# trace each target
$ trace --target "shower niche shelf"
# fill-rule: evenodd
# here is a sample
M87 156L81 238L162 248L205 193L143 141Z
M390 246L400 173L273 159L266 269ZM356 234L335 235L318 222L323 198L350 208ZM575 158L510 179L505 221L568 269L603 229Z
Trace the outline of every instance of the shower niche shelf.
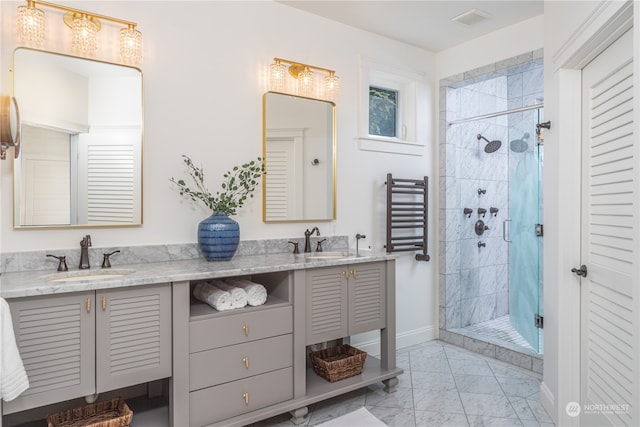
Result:
M418 251L423 252L415 255L415 259L419 261L429 261L430 257L427 252L427 245L428 233L427 229L428 209L428 176L421 179L405 179L393 178L391 174L387 174L387 218L386 243L385 247L387 252Z

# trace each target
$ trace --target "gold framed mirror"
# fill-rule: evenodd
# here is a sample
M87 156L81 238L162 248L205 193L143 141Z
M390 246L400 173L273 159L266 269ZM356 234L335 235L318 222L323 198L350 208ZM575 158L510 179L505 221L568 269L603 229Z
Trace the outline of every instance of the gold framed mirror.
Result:
M336 219L336 120L335 103L326 101L273 92L266 92L263 97L263 150L266 174L263 180L263 222L324 221Z
M142 224L142 177L143 113L142 72L137 68L25 48L17 48L14 53L14 95L20 105L21 125L21 154L14 162L14 228L42 227L132 226Z

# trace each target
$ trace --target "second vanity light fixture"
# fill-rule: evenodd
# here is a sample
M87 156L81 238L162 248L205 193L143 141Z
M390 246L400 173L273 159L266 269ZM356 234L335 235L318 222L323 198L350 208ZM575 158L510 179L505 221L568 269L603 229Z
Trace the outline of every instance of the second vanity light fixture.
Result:
M133 64L138 64L142 62L142 33L136 29L136 23L89 12L40 0L27 0L27 6L18 6L17 17L17 35L20 42L37 47L43 46L45 39L45 13L35 5L62 10L66 12L63 18L64 22L72 30L72 48L75 53L84 56L94 55L98 48L98 39L97 34L101 27L101 20L113 22L127 26L120 29L119 37L120 55L122 62Z
M288 93L308 97L315 97L332 101L335 101L338 95L340 80L333 70L300 63L280 58L274 58L274 63L270 65L269 74L270 91ZM317 84L315 71L325 74L322 84Z

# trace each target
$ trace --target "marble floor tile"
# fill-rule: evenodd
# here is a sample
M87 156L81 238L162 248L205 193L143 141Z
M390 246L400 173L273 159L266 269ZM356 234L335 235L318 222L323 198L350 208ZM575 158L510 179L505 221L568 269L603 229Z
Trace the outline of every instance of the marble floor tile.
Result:
M465 375L456 374L454 377L456 386L459 392L498 395L503 395L503 390L495 377L491 376L470 375L464 374Z
M466 415L472 415L487 416L499 418L518 418L512 407L510 402L506 396L482 394L476 393L462 393L461 391L460 396Z
M523 426L523 424L520 420L516 419L503 418L483 416L468 416L469 424L472 427L514 427Z
M415 410L442 412L449 413L456 413L465 414L464 409L460 398L460 394L456 391L436 391L420 389L414 389L413 393L414 399L414 406Z
M453 375L449 372L412 372L412 385L413 389L424 389L436 391L456 391L456 384Z
M553 427L552 421L539 402L541 375L467 350L441 341L437 340L401 349L397 353L397 363L405 372L400 376L396 392L389 394L383 391L383 384L379 383L311 405L303 425L314 426L364 407L390 427L463 427L467 426L526 427ZM253 424L254 427L287 427L294 426L287 413Z
M415 410L416 427L424 426L435 427L460 427L469 425L466 415L462 414L427 411L421 411Z

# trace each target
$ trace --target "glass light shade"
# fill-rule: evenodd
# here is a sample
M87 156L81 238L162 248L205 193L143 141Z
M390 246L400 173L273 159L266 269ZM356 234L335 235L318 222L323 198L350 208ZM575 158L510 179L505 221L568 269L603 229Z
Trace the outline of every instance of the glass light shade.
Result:
M330 100L334 101L336 99L339 92L340 81L339 77L334 74L335 73L330 73L330 75L325 77L325 91L326 97Z
M121 60L126 63L132 63L134 64L142 62L143 52L142 36L141 32L132 27L120 29L120 52Z
M36 46L40 46L44 44L45 32L45 25L44 12L30 3L26 6L19 6L17 13L17 34L18 40L24 43Z
M72 48L74 52L85 55L90 55L95 53L97 49L97 34L98 28L95 22L93 22L86 14L73 19L71 27L72 29Z
M276 63L270 65L270 84L271 90L276 91L283 91L285 87L286 78L287 70L286 66L279 61L274 62Z
M298 92L303 95L312 95L314 87L313 77L313 73L306 66L303 71L298 74Z

